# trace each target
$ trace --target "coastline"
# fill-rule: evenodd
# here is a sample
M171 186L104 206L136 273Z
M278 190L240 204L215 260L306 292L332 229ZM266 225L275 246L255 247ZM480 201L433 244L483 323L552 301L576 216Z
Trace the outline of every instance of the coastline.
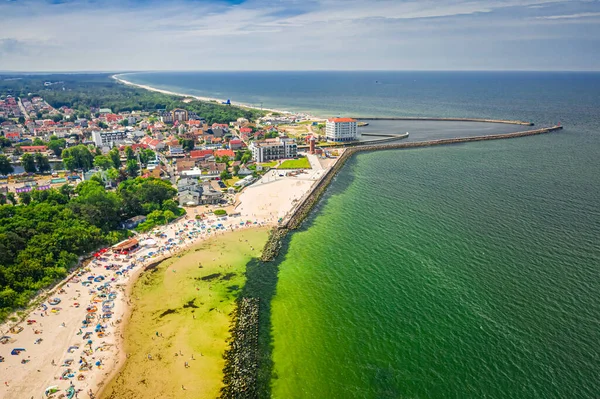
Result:
M134 83L120 77L127 74L116 74L111 76L111 78L122 84L168 95L190 98L200 101L217 103L220 104L227 100L223 99L193 95L191 94L182 93L161 89L146 85ZM287 115L293 115L298 114L293 112L284 110L269 108L264 108L260 109L248 104L235 102L231 101L231 105L234 106L246 109L259 110ZM305 116L310 120L323 120L325 119L304 113L300 113Z

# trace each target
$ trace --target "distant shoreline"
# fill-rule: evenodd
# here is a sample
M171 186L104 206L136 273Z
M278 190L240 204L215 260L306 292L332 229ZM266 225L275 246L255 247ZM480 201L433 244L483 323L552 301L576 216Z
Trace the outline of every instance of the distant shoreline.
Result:
M182 97L193 98L200 101L211 102L216 102L220 104L226 100L222 99L200 96L166 90L157 88L147 85L137 84L120 77L125 74L116 74L111 76L111 78L122 84L164 94ZM247 104L234 102L232 100L231 105L242 108L254 110L258 110L283 114L286 115L304 115L310 120L324 120L324 118L320 118L306 113L295 113L290 111L268 108L264 108L260 109Z

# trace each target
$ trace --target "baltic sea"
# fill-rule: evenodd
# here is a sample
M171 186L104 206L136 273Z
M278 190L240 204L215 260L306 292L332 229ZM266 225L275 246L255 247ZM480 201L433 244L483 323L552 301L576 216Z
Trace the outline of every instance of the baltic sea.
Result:
M127 80L164 89L271 108L308 112L322 116L423 116L521 119L545 125L561 122L566 128L558 133L508 140L360 154L347 163L302 228L289 237L276 264L276 273L265 273L263 285L272 287L261 333L271 362L262 362L263 394L278 398L590 398L600 395L600 188L600 73L472 72L260 72L216 73L149 73L124 75Z

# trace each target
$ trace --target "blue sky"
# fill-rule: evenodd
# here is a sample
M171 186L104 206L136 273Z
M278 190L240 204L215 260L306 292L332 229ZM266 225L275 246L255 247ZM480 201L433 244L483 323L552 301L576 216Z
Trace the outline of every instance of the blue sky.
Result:
M486 1L478 0L197 0L156 1L124 0L0 0L0 70L32 71L135 70L430 70L600 70L600 0L577 1L501 0Z

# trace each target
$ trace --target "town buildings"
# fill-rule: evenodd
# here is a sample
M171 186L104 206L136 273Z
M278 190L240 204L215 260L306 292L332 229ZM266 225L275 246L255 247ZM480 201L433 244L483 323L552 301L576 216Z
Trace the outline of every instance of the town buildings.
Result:
M218 204L223 197L222 193L213 189L209 182L205 182L201 186L197 179L193 178L183 178L178 181L177 186L179 194L178 193L178 198L180 206L193 206L209 204Z
M328 141L341 142L353 141L357 140L358 136L357 131L357 120L350 118L332 118L327 120L326 125L326 136Z
M286 137L278 137L280 138L268 139L261 141L252 141L249 148L252 152L252 157L255 162L270 162L268 161L289 158L293 158L297 156L297 145L294 140Z

